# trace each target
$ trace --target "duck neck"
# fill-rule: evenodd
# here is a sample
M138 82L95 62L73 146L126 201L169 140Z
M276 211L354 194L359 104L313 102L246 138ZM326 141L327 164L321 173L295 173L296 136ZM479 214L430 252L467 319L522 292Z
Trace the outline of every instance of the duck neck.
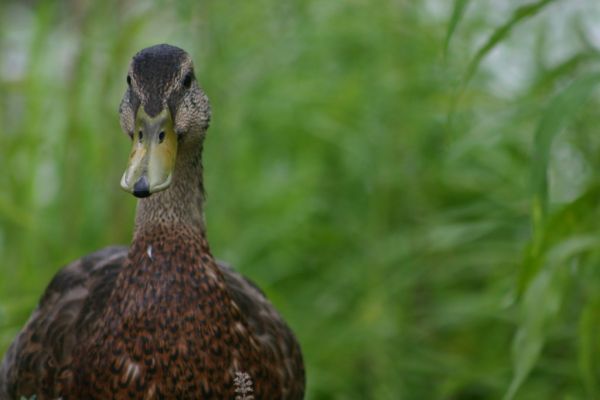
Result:
M201 143L181 143L178 152L171 185L168 189L151 195L138 201L135 221L134 240L145 232L155 229L178 229L183 228L203 237L205 236L205 229L203 209L204 200L203 171L201 155L202 151L201 139L197 139Z

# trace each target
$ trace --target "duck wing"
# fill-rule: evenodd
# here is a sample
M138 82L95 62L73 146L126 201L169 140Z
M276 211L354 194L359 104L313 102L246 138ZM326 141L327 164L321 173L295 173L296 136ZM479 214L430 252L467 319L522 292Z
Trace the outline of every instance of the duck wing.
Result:
M44 394L48 396L55 396L61 381L59 366L68 362L71 352L87 322L96 318L103 307L111 291L113 284L127 257L127 246L112 246L90 254L67 265L58 272L49 284L28 321L9 348L0 367L0 400L16 399L23 395ZM54 392L46 393L49 389Z
M217 261L217 265L223 274L226 286L232 299L240 309L241 313L245 318L255 339L261 343L263 348L270 352L269 357L265 357L263 361L274 363L270 367L278 370L286 385L282 398L289 399L303 399L305 384L305 372L299 343L291 330L260 288L250 280L246 278L222 261Z

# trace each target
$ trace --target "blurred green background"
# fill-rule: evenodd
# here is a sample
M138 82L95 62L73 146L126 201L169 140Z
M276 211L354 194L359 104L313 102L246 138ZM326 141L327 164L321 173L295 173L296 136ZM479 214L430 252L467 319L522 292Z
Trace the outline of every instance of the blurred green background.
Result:
M231 263L262 286L299 336L308 369L307 399L600 399L600 3L593 0L494 1L442 0L173 1L3 1L0 8L0 355L21 327L54 273L65 263L106 245L130 241L136 199L118 188L129 150L129 139L120 131L117 112L130 56L145 46L166 42L185 48L194 57L198 80L212 100L213 119L205 148L208 232L214 255Z

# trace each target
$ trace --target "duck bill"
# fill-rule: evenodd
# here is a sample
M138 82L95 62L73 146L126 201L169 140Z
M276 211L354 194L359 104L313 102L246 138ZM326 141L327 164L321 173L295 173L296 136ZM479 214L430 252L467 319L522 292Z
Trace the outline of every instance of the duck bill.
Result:
M141 106L136 116L135 130L133 137L133 146L129 158L128 165L121 179L121 188L139 198L147 197L152 194L166 189L170 186L177 153L177 136L173 128L173 122L169 110L165 109L155 117L150 117Z

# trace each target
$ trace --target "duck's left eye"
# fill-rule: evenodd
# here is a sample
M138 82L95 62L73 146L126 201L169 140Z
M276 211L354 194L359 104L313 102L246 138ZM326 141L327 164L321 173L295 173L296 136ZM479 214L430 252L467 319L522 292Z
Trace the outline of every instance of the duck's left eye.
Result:
M184 87L189 89L191 86L193 79L193 74L190 70L185 76L182 82L182 84Z
M131 86L131 76L129 75L128 74L126 79L128 86Z

